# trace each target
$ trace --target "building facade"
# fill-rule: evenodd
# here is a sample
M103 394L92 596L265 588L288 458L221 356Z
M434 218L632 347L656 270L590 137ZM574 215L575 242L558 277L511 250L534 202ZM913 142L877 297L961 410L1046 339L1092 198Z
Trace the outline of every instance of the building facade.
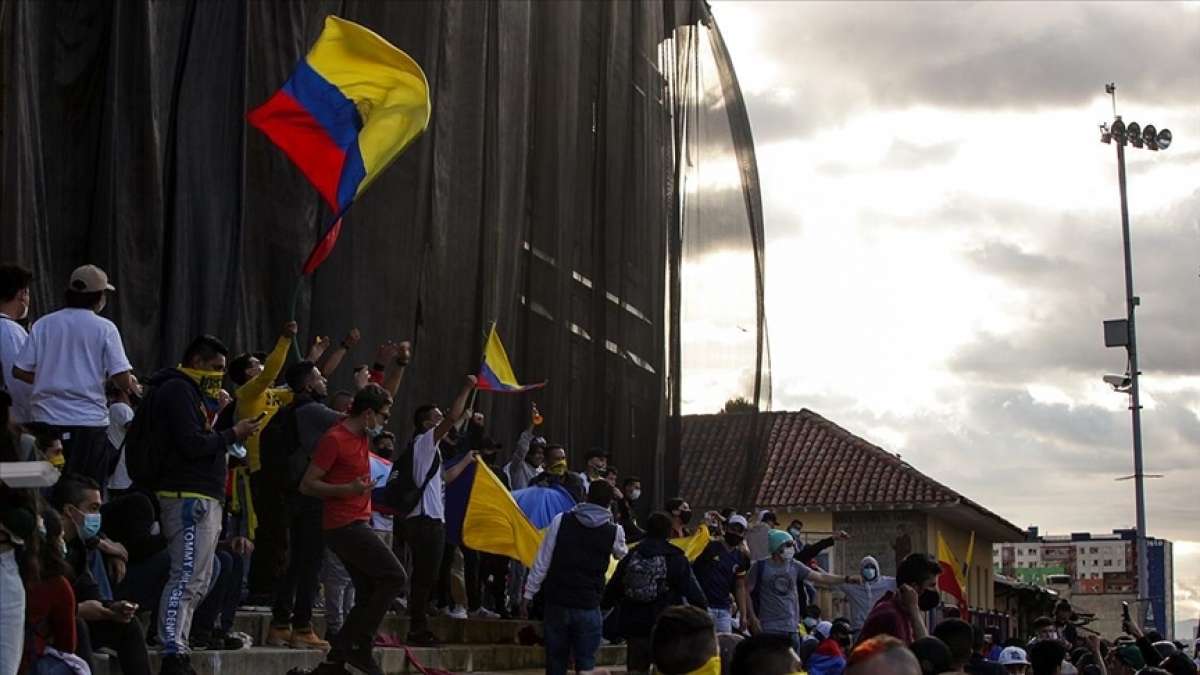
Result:
M1066 587L1076 608L1095 615L1097 621L1120 626L1121 603L1136 600L1137 586L1137 558L1134 529L1118 529L1106 534L1074 533L1067 535L1041 535L1035 526L1027 530L1025 541L994 544L993 557L996 572L1029 583ZM1149 576L1149 596L1138 614L1144 627L1156 629L1165 636L1172 636L1174 623L1173 573L1173 542L1150 537L1147 541Z

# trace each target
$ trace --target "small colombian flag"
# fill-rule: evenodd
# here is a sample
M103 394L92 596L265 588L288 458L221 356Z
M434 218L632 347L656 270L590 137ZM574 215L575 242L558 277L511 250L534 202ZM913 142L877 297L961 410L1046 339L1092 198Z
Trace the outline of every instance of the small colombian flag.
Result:
M431 112L428 83L422 69L412 58L366 27L329 15L318 39L284 85L268 101L248 114L248 122L265 133L300 169L324 199L333 213L332 223L306 261L303 274L311 274L332 251L340 231L341 218L350 205L427 127Z
M522 385L518 383L505 350L496 331L496 327L493 323L484 352L484 356L477 379L477 389L484 391L515 393L537 389L545 386L546 382L530 385Z

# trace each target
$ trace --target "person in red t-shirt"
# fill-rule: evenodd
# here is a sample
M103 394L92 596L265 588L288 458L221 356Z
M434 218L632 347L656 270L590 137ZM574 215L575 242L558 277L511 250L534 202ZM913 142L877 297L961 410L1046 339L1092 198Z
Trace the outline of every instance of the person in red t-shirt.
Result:
M392 601L404 587L407 580L404 569L390 548L379 539L370 526L371 506L370 438L381 432L389 417L393 397L382 387L371 383L356 393L347 418L330 429L317 444L312 460L301 482L301 494L324 498L323 525L326 544L344 564L357 590L356 601L340 631L331 641L332 647L320 672L342 673L346 663L370 675L383 675L372 655L372 645L375 634ZM431 430L433 439L441 439L463 415L470 392L475 388L476 378L469 375L449 414L444 417L438 411ZM445 480L453 480L469 462L447 471Z
M929 635L923 615L940 605L940 596L937 590L937 580L942 570L936 560L928 554L912 553L898 565L896 577L897 591L884 594L869 613L858 636L859 644L879 635L891 635L907 644Z
M370 526L372 481L369 458L371 433L380 431L388 419L392 400L387 391L378 385L370 384L356 393L347 418L327 431L317 443L311 462L301 482L301 494L323 498L324 504L322 524L327 545L342 561L360 592L341 630L331 641L332 647L325 664L330 672L342 672L346 663L370 675L383 675L372 654L372 644L375 633L392 601L404 587L408 576L391 550L375 535Z

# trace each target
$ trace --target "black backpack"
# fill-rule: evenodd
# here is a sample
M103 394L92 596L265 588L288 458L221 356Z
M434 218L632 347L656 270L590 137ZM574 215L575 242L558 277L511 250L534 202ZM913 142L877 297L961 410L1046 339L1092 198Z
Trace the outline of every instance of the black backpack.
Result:
M136 410L132 421L127 429L124 441L121 448L124 452L126 468L134 487L148 492L157 489L163 474L165 448L155 447L153 429L153 410L156 400L157 387L149 391Z
M666 557L662 555L643 556L636 549L629 554L630 560L626 565L622 579L625 597L632 601L640 603L650 603L658 601L668 591L668 570Z
M440 453L435 454L434 459L421 485L417 485L414 476L414 444L411 440L394 460L392 470L383 491L381 500L383 505L401 517L407 516L420 502L428 485L441 466Z
M300 483L311 459L311 455L301 450L295 411L301 407L314 401L303 399L280 408L261 432L259 442L263 468L271 470L278 476L286 476L286 487L293 491L298 491Z

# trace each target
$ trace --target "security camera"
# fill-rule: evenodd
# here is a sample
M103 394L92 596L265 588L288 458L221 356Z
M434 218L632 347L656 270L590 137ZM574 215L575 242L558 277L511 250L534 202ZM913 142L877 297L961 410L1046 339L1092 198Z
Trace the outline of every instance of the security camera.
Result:
M1113 387L1114 390L1119 391L1126 391L1131 385L1131 379L1129 375L1121 375L1107 374L1103 376L1103 381Z

